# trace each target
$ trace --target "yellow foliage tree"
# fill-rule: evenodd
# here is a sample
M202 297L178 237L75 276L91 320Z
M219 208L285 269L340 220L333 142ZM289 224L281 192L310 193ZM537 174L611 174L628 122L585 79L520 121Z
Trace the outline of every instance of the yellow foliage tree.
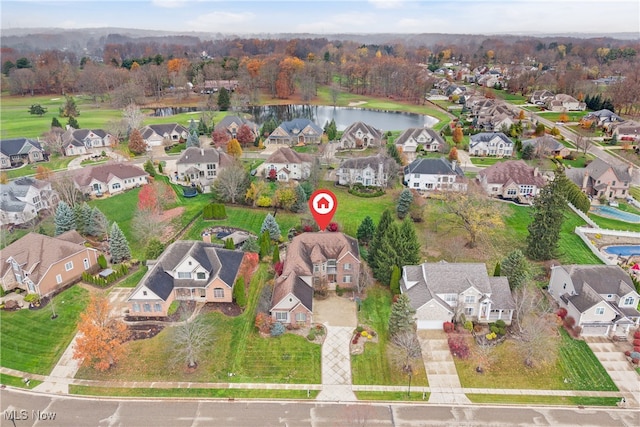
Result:
M73 358L78 359L84 359L94 368L100 371L105 371L117 363L126 350L123 345L129 336L127 327L123 322L112 315L112 309L106 295L93 294L87 307L80 315L80 320L78 328L79 336L76 342Z
M559 121L565 123L569 121L569 117L567 113L564 112L559 115Z
M520 120L524 120L525 118L525 114L524 110L520 110L519 114L518 115L518 119Z
M453 132L453 137L452 135L453 141L456 145L457 145L463 142L463 132L462 127L458 126L456 126Z
M446 192L444 198L445 201L444 208L447 212L453 215L453 223L464 229L467 233L468 237L468 241L467 246L472 248L477 246L478 242L484 235L502 227L503 223L501 212L501 205L494 203L487 197L481 193L479 189L470 186L467 193L457 192Z
M290 210L293 205L296 201L296 196L295 189L289 185L285 187L281 187L276 190L275 195L275 199L274 204L285 209Z
M41 165L37 166L36 171L35 178L39 180L47 180L51 177L52 173L51 169Z
M0 184L7 184L8 182L8 174L5 172L1 172L0 175Z
M246 201L251 201L253 207L257 207L257 202L267 189L266 183L263 181L255 181L257 182L252 182L246 192L245 197Z
M237 139L233 138L235 139L231 139L227 145L226 150L227 148L227 154L228 154L237 159L241 157L243 152L243 151Z

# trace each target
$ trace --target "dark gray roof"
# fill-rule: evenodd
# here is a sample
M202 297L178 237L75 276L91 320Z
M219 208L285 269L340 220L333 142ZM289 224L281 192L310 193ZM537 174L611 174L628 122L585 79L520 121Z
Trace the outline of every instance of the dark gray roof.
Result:
M243 252L224 249L219 249L216 250L221 267L219 271L219 276L224 282L233 286L239 269L244 257L244 253Z
M26 154L33 147L37 148L38 150L43 151L43 149L39 142L35 140L26 138L15 138L11 139L6 139L0 140L0 152L8 156L16 155L21 154Z
M630 277L623 269L616 265L567 265L562 267L570 276L577 294L583 294L583 287L585 283L600 295L615 294L619 296L625 295L635 289Z
M615 167L606 162L599 158L595 158L586 168L586 170L589 174L589 176L597 180L601 176L610 169L612 169L616 175L619 181L623 181L628 182L631 180L629 173L625 168Z
M430 128L410 128L402 132L394 142L397 145L403 145L410 139L417 139L421 134L425 133L429 135L433 140L438 142L443 145L445 142L441 135L437 132Z
M174 131L180 133L188 133L188 129L181 125L177 123L170 123L168 124L154 124L145 126L141 131L142 139L146 139L150 137L155 133L161 136L165 134L170 134Z
M165 302L173 290L174 286L174 280L164 269L161 263L158 263L153 266L151 271L144 282L146 286Z
M500 138L504 143L508 145L512 145L513 141L506 136L503 132L483 132L470 136L470 148L472 148L476 145L481 143L485 143L490 141L496 137Z
M108 133L101 129L79 129L69 128L63 135L62 137L65 144L71 144L75 146L85 146L84 141L87 137L90 132L92 132L101 138L105 138Z
M453 175L464 176L464 173L457 163L453 168L452 163L442 157L438 159L430 158L423 158L414 160L411 164L405 167L405 175L410 174L444 175Z
M313 310L313 288L306 283L301 277L297 276L294 281L293 292L294 294L300 301L305 307L311 311Z
M255 123L247 119L234 115L227 115L220 120L214 127L215 131L223 130L227 130L232 124L236 124L238 128L243 125L247 125L254 133L258 133L258 125Z
M536 147L540 147L546 152L552 152L561 150L565 147L561 142L549 135L544 135L544 136L536 138L525 140L522 141L522 146L525 147L529 145Z
M283 129L288 135L293 136L297 135L304 129L308 126L312 128L316 134L321 135L323 134L323 130L316 124L309 119L301 118L297 118L289 121L282 122L279 126L279 128Z
M584 117L587 117L592 116L600 118L608 118L613 121L622 121L622 118L613 112L607 109L602 109L600 110L594 111L589 113Z
M342 139L351 135L354 137L358 130L364 133L369 133L374 137L378 139L382 139L382 131L372 126L360 121L353 123L346 128L343 132Z

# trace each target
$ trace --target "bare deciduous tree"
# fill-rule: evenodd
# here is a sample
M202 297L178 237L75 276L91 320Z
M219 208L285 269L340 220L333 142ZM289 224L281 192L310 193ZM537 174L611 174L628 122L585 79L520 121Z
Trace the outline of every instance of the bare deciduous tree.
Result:
M143 119L143 115L139 107L135 104L131 103L124 108L123 113L123 117L128 126L128 130L139 129L142 127Z
M362 263L360 267L360 271L358 279L356 283L356 288L358 293L362 293L366 287L367 287L372 283L374 279L373 280L372 272L368 264Z
M204 355L205 351L209 351L214 342L214 329L211 323L208 323L202 315L199 315L191 320L185 320L172 331L171 339L174 349L173 362L177 364L186 364L187 367L192 368L197 367L199 359Z
M413 368L413 364L417 359L421 358L421 347L415 331L406 331L393 335L391 340L392 346L392 359L398 368L407 373L411 373Z
M52 127L49 131L43 134L46 147L48 148L51 153L56 153L64 155L64 142L62 137L64 130L60 128L56 127Z
M249 179L248 174L243 165L238 161L236 161L223 169L214 183L214 188L218 195L224 200L234 203L238 200L245 194Z
M146 246L152 238L157 238L162 235L164 227L163 225L151 211L145 209L143 210L137 209L132 220L132 230L133 236L141 245Z
M580 133L576 136L576 138L575 143L578 150L582 151L585 156L592 145L593 144L592 139Z
M51 182L52 183L52 187L58 194L59 200L66 202L69 206L73 207L82 200L82 195L75 185L72 172L68 171L60 172L55 174Z

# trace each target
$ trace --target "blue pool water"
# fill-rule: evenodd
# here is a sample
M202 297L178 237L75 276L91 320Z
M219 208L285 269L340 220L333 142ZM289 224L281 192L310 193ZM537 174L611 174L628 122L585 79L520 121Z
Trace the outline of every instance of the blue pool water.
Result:
M614 219L631 223L640 223L640 215L635 214L619 210L610 206L592 206L590 212L600 216Z
M617 245L613 246L608 246L603 249L606 253L614 255L623 256L640 255L640 245Z

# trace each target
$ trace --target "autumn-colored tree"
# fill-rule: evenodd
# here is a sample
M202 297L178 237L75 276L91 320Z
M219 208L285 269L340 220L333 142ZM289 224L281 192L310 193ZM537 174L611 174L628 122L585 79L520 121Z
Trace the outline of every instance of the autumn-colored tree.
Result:
M127 326L120 320L112 315L112 308L107 297L101 294L93 293L87 307L80 315L80 320L78 328L79 333L74 352L74 359L84 359L96 370L105 371L117 363L125 351L123 344L128 338Z
M243 277L246 283L250 283L252 277L255 272L257 267L259 263L259 256L257 252L245 252L242 262L238 271L238 277Z
M0 175L0 184L7 184L8 182L8 174L5 172L1 172Z
M212 141L213 145L217 148L220 148L226 146L229 142L231 138L227 132L223 130L217 130L212 133Z
M276 82L276 94L278 98L287 98L295 92L294 75L303 69L305 65L303 61L296 57L290 57L290 56L283 59L279 64L278 78Z
M255 323L256 328L263 334L267 334L269 333L274 322L273 318L267 314L260 311L256 316Z
M254 135L250 128L245 123L238 129L236 138L243 148L253 143L255 139Z
M136 155L141 154L145 152L147 147L145 142L143 139L141 134L138 129L133 129L130 134L129 139L128 147L131 152Z
M461 126L456 126L454 130L453 129L453 134L452 139L453 137L453 142L457 145L463 142L463 130Z
M189 66L189 62L187 59L183 58L176 58L169 60L167 63L167 70L171 73L178 73L183 70L187 68Z
M278 188L275 192L274 199L274 205L281 207L285 209L290 210L293 205L296 201L296 196L295 189L290 186L285 186Z
M567 113L563 112L559 115L558 121L565 123L569 121L569 117Z
M245 195L245 199L247 202L251 202L253 207L257 207L257 202L267 189L267 184L263 181L255 181L257 182L252 182L247 190Z
M227 145L226 149L227 153L228 154L237 159L241 157L243 151L238 140L234 138L235 139L231 139Z
M151 213L158 213L158 204L159 206L157 190L153 185L144 185L138 194L138 202L137 206L139 210L144 211Z
M456 146L452 147L449 153L448 158L451 161L457 161L458 159L458 151L456 147L454 147Z
M52 172L51 169L41 165L37 165L36 171L35 178L39 180L47 180L52 176Z
M525 114L524 110L520 110L519 114L518 115L518 119L520 120L524 120L525 118Z

